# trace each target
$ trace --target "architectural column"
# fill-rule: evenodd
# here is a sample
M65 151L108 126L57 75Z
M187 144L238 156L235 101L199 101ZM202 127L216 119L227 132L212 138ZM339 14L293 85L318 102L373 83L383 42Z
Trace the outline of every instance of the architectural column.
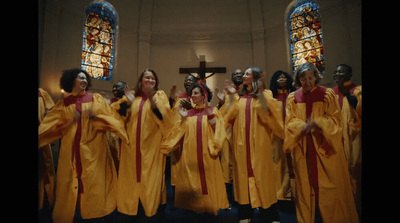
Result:
M260 0L250 0L248 1L249 5L249 11L251 22L251 33L252 37L253 55L253 60L254 66L257 66L261 68L261 70L265 70L266 61L265 60L265 30L263 22L265 20L263 19L262 6Z
M141 5L139 23L139 28L138 33L139 37L138 50L138 74L144 70L146 68L150 67L151 57L151 30L152 10L153 0L145 0L147 1L142 1Z

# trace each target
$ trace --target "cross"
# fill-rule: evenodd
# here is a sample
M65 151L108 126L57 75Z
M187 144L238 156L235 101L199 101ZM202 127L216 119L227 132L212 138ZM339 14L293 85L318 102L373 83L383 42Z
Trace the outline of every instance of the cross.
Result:
M206 61L200 61L200 67L198 68L179 68L179 73L185 73L189 74L193 73L197 73L203 83L205 83L207 78L208 78L212 76L216 73L226 73L226 68L224 67L207 67L206 69L205 62ZM212 73L211 75L207 76L206 77L206 73Z

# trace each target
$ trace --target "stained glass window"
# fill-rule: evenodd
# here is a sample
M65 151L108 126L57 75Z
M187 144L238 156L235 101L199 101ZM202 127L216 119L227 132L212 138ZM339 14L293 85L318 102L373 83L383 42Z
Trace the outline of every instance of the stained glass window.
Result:
M307 62L311 62L315 64L318 69L321 73L325 73L325 63L323 43L323 36L321 24L321 17L319 11L319 6L313 1L298 1L291 10L289 17L289 26L291 42L290 40L291 57L293 72L300 65Z
M118 18L114 7L106 1L96 1L91 3L86 11L86 17L84 23L83 37L82 54L81 68L86 71L92 78L111 81L112 79L113 71L115 60L115 43L116 29L118 22Z

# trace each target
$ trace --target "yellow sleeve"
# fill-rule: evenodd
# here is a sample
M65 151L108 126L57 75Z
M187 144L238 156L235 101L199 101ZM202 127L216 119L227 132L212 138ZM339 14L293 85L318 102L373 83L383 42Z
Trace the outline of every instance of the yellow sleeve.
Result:
M173 127L174 123L174 116L169 104L169 100L167 96L164 91L160 90L158 90L154 96L154 100L156 101L156 105L163 118L161 121L159 118L153 113L155 112L151 112L152 115L154 120L160 128L163 136L164 137L168 134L169 130Z
M39 88L39 89L41 92L41 94L43 98L45 104L45 108L48 110L50 110L55 104L53 100L49 94L45 91L43 89Z
M224 103L219 110L222 116L225 116L226 112L226 106L229 101L229 96L226 92L224 93L225 95Z
M93 96L93 103L91 112L95 117L92 123L94 130L102 131L107 130L117 135L121 139L129 145L129 142L127 134L125 129L125 125L119 114L115 110L111 108L103 97L99 94L95 93Z
M356 108L352 113L353 114L353 118L352 122L349 123L350 126L355 129L361 129L362 113L362 88L363 87L359 86L354 90L353 95L356 97L358 101ZM353 109L352 106L351 109Z
M300 104L299 103L297 107L294 101L294 92L289 94L286 103L286 113L285 128L284 132L285 134L285 138L284 142L283 149L285 153L289 153L295 148L300 145L299 144L301 139L300 134L301 129L302 127L305 123L305 105L304 108L299 108Z
M210 125L207 120L208 127L209 137L210 135L208 142L208 147L211 155L216 156L218 155L226 138L225 122L223 117L220 112L217 108L214 108L213 113L215 115L216 121L215 128L215 132Z
M176 148L177 148L178 144L182 138L184 136L187 123L187 120L185 120L185 121L181 123L180 121L175 122L173 127L170 130L168 134L164 137L163 137L160 148L161 148L161 153L166 154L170 153L172 151Z
M73 110L66 110L64 106L64 100L60 100L44 118L38 127L39 147L40 148L62 137L65 133L66 127L66 123L74 118Z
M264 109L261 104L259 100L257 102L255 106L255 108L257 112L258 118L263 124L267 124L271 129L273 133L283 140L284 136L283 125L282 113L279 107L279 105L277 99L273 98L273 95L271 90L263 90L263 95L266 101L267 106L267 110Z
M337 143L342 143L342 135L341 116L341 112L338 100L333 90L327 87L324 97L324 106L323 110L324 114L322 116L316 117L313 119L316 125L322 130L322 134L329 144L333 146L333 148L340 148L333 145Z
M238 103L240 98L238 94L236 94L235 93L234 98L232 102L231 101L229 106L224 113L225 113L224 116L225 124L225 128L229 128L231 124L230 122L234 120L238 114L239 112L238 108L239 110ZM226 106L229 100L230 99L226 100L224 106Z

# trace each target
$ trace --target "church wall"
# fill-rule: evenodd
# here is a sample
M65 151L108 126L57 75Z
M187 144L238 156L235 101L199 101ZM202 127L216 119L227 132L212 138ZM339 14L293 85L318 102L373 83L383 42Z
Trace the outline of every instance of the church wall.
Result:
M362 67L361 60L362 57L361 52L361 1L357 0L332 0L326 1L317 1L320 5L320 12L322 17L321 21L324 34L325 53L326 65L326 72L323 83L327 86L330 87L337 85L333 81L333 73L337 66L342 63L350 65L353 69L353 74L352 81L357 84L361 84Z
M287 0L278 1L272 0L229 0L220 1L208 0L204 1L176 0L165 1L159 0L109 0L117 11L119 18L118 34L116 42L117 51L113 82L93 80L92 91L101 92L111 96L112 83L121 80L126 81L132 89L135 85L138 75L144 68L153 67L160 76L160 88L168 94L172 85L176 84L179 90L183 91L182 85L185 74L178 74L179 67L198 67L201 55L205 55L206 67L222 66L227 68L227 74L217 74L209 80L213 87L223 87L223 80L230 77L230 73L236 68L244 69L249 66L259 66L267 74L266 83L269 87L269 80L273 73L280 69L292 74L285 21L287 8L291 1ZM51 94L56 101L60 96L59 79L63 69L80 67L83 23L86 9L91 1L87 0L48 0L38 2L46 5L40 10L39 60L39 85ZM353 81L361 85L361 0L321 0L317 2L320 6L324 36L326 67L326 72L323 84L330 87L334 85L332 75L337 64L346 63L353 67Z
M248 65L252 63L252 59L251 44L247 42L238 42L224 43L216 42L212 43L200 42L186 42L182 43L158 43L152 45L151 56L151 67L155 69L158 75L160 82L159 88L163 90L168 94L172 85L177 85L177 91L184 92L183 81L187 74L179 74L179 68L182 67L199 67L199 62L201 61L202 55L205 55L206 67L226 67L226 73L217 73L212 77L207 80L207 84L213 92L215 87L217 87L222 90L224 87L224 80L229 78L229 80L234 69L239 68L244 70ZM212 101L212 105L214 105L218 102L215 96Z
M45 8L43 12L44 16L44 26L42 35L41 49L39 61L40 65L39 76L39 87L41 87L50 93L56 102L61 96L59 84L59 80L64 69L76 68L80 68L81 64L81 57L83 28L85 16L85 12L91 1L87 0L82 1L80 0L47 0ZM124 80L133 85L136 80L136 76L131 75L136 74L137 64L137 46L138 39L137 35L140 1L119 0L115 1L108 1L116 8L119 18L118 36L116 42L117 51L116 56L115 73L113 81ZM111 93L113 82L92 79L92 92L100 92L112 97Z

